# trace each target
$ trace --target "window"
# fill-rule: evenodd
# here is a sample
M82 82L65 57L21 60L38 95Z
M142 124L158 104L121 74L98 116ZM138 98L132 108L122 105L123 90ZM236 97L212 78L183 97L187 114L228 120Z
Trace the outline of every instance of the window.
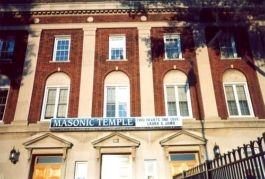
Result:
M252 116L253 114L250 99L246 83L236 83L232 84L224 84L225 93L227 106L228 110L230 116Z
M176 59L180 59L182 58L181 47L180 35L176 34L166 34L168 35L164 35L164 41L165 55L165 59L171 60Z
M59 37L55 38L55 43L54 47L53 60L54 61L60 62L69 61L70 45L70 37Z
M234 38L231 34L227 33L222 33L219 42L220 51L221 55L221 59L231 59L238 58L236 47L235 43Z
M184 84L183 85L179 84L180 85L165 85L165 98L166 112L168 116L176 116L187 117L191 117L191 110L190 97L189 92L188 85Z
M8 88L0 88L0 121L2 121L4 116L5 109L8 95Z
M87 172L88 162L76 162L75 167L75 179L87 179Z
M69 92L68 87L47 87L46 90L44 100L43 111L42 115L42 119L59 118L63 118L67 116L68 100Z
M157 172L156 165L156 160L146 160L144 161L145 163L145 179L157 179L157 175L156 170Z
M13 59L14 51L15 44L15 40L13 39L0 39L0 59L3 60L8 60Z
M112 60L119 60L126 59L126 39L124 35L118 36L119 35L114 35L109 37L109 59Z
M111 179L109 178L118 179L131 179L132 177L132 160L131 155L108 155L104 154L103 156L102 154L101 169L101 178L104 179Z
M128 86L106 86L105 90L105 116L108 117L127 117L130 115L129 110L129 91Z

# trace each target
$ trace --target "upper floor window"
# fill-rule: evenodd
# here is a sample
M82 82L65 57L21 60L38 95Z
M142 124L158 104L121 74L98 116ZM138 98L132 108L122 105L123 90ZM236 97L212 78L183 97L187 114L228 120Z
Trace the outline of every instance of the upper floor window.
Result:
M164 80L164 89L165 101L166 115L171 116L178 116L185 117L187 118L192 116L191 104L189 88L187 81L187 76L182 72L176 70L172 70L165 75Z
M8 96L9 91L10 87L10 81L8 77L4 75L0 75L0 121L2 121L4 117L4 112L5 114L6 107Z
M226 99L228 110L230 116L248 116L252 115L251 109L250 108L251 104L250 103L250 99L246 83L234 83L232 84L224 84Z
M228 112L228 113L230 117L234 117L247 116L245 117L253 116L253 112L249 93L247 86L247 82L245 76L240 72L236 70L227 70L224 75L223 78L223 82L225 95Z
M190 103L188 86L184 84L182 85L165 85L166 99L166 103L167 115L170 116L176 116L189 117L191 113L190 110Z
M0 121L4 120L3 119L6 106L7 99L8 95L8 90L9 92L8 88L4 88L0 87Z
M181 44L180 35L178 34L167 34L165 35L164 36L164 41L165 55L165 59L171 60L178 59L182 59Z
M126 117L130 116L130 103L129 80L128 76L124 73L120 71L114 71L107 75L104 81L105 90L104 91L104 116L107 117Z
M129 105L129 91L128 86L106 86L106 94L105 115L107 117L128 117L129 115L128 107Z
M66 36L62 37L56 37L55 40L54 46L53 61L54 61L60 62L69 61L70 47L70 37Z
M220 38L219 40L219 44L221 56L221 59L231 59L238 58L237 49L236 51L236 46L235 42L234 37L232 34L228 33L222 33Z
M58 72L53 74L47 79L46 84L45 92L43 101L42 110L42 114L41 119L62 118L67 117L69 99L69 95L70 79L67 75L61 72Z
M112 60L121 60L126 59L126 39L125 35L111 35L109 38L109 59Z
M0 60L9 60L13 59L14 51L15 44L15 40L13 39L0 39Z
M69 91L68 87L47 87L46 90L44 99L43 112L43 119L58 118L63 118L67 116L68 98L68 91Z

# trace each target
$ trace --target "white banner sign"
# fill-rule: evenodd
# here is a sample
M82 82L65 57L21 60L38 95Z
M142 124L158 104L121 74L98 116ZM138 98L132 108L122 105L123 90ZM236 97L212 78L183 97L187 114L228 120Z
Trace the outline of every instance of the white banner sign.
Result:
M113 118L55 118L51 119L50 128L50 129L54 131L69 130L122 130L130 130L153 129L163 129L180 128L182 125L182 120L178 117L168 117L165 116L161 117L135 117Z

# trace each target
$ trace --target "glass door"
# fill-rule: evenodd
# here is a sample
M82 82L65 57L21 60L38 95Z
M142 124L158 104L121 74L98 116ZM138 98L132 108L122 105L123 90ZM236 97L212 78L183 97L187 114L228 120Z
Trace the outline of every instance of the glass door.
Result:
M33 174L33 179L60 179L62 175L62 169L63 161L61 156L36 156L34 165Z
M132 177L132 162L131 155L102 155L101 172L101 179L131 179Z

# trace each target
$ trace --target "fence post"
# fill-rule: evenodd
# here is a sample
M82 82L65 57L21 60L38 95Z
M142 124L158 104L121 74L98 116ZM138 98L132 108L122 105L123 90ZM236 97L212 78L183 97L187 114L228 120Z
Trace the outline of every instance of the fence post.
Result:
M210 172L211 168L211 162L213 161L209 160L207 160L205 161L206 165L206 179L212 179L211 170Z

